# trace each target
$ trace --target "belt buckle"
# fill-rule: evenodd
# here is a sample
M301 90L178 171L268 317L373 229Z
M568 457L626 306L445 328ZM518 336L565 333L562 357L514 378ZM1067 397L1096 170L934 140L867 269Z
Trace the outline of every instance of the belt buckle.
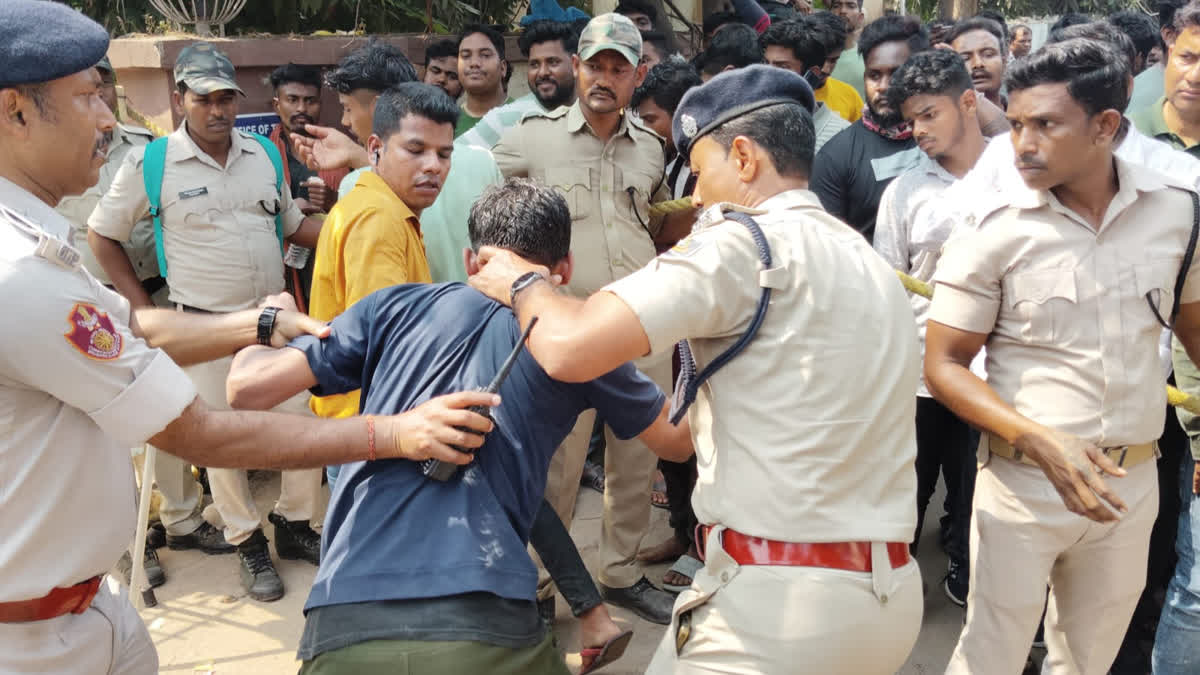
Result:
M1113 459L1112 453L1120 452L1119 459L1114 460L1119 468L1123 468L1124 463L1125 463L1129 447L1128 445L1123 445L1105 449L1104 452L1110 459Z

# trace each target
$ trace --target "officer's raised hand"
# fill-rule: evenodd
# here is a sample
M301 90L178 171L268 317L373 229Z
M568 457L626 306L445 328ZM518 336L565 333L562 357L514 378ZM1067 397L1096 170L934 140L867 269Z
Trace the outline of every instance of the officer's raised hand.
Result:
M511 305L511 294L513 283L527 273L534 272L556 285L561 284L561 277L551 274L547 267L525 260L513 252L496 247L484 246L479 251L477 260L480 267L479 271L469 277L468 282L472 287L504 305Z
M1102 478L1102 473L1119 478L1127 474L1095 445L1067 433L1043 427L1040 431L1022 434L1015 439L1013 446L1034 460L1053 484L1070 511L1098 522L1112 522L1119 519L1119 515L1103 503L1101 498L1122 514L1129 509Z

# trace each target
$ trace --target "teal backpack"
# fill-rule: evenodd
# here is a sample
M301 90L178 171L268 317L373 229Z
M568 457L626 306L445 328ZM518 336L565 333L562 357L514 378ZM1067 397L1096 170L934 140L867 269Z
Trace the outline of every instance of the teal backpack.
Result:
M165 159L169 137L160 137L146 146L143 164L144 183L150 207L149 212L153 220L156 254L161 276L167 279L167 263L164 255L161 215L161 190L165 167ZM261 134L248 134L261 145L275 169L277 194L282 194L283 174L282 157L273 143ZM282 209L275 216L276 233L279 240L282 255L284 245Z

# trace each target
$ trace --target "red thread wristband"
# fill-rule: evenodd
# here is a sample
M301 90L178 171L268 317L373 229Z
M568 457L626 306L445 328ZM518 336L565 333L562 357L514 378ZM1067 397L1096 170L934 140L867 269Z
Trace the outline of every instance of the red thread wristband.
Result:
M366 415L368 446L368 461L376 461L377 457L376 450L374 417L371 415Z

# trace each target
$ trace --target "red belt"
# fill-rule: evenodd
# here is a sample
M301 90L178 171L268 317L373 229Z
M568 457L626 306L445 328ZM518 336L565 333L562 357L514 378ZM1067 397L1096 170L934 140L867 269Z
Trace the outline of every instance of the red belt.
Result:
M101 577L96 576L85 581L70 587L54 589L44 597L21 601L0 603L0 623L10 623L40 621L51 619L70 613L81 614L88 609L100 587Z
M721 546L732 559L741 565L816 567L861 572L871 572L871 542L798 543L777 541L743 534L726 528L721 534ZM907 543L890 542L886 544L887 553L893 568L901 567L910 561L909 547ZM696 544L702 561L705 557L704 550L707 534L712 526L700 525L697 529Z

